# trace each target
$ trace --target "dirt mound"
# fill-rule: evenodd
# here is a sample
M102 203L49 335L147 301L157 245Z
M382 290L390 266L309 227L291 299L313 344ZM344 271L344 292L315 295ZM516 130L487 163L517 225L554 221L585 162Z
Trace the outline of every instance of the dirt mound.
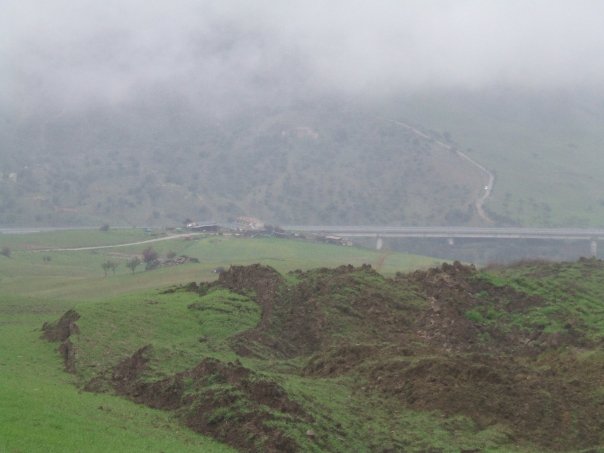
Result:
M133 384L140 378L147 367L152 353L152 345L147 345L137 350L133 355L123 360L114 367L111 376L111 383L119 393L129 393Z
M497 286L482 278L473 266L465 266L456 262L451 265L447 264L425 271L417 271L407 276L398 275L396 281L400 284L408 284L417 285L420 292L424 294L428 303L426 309L417 319L417 336L423 341L448 351L485 352L536 354L546 349L569 345L582 347L587 344L583 334L574 329L569 324L567 331L558 333L545 333L537 327L529 330L496 322L482 322L472 319L471 314L480 317L491 309L496 312L510 314L524 314L535 308L546 305L546 301L539 296L526 294L508 286Z
M75 322L81 317L76 311L72 309L63 314L63 315L57 322L53 323L45 322L42 327L43 332L42 337L47 340L53 342L61 342L66 340L73 334L79 333L79 329Z
M259 302L272 298L279 285L283 283L283 279L279 273L271 267L257 264L246 266L231 266L227 271L220 273L217 283L218 285L236 292L243 293L247 291L254 291Z
M372 345L360 345L345 345L333 348L312 357L308 362L302 371L303 375L310 376L332 377L341 375L348 372L371 357L375 357L379 352L379 347Z
M239 355L246 356L252 355L263 356L265 353L282 357L291 357L316 351L322 341L324 318L316 299L311 297L312 289L304 282L293 287L285 285L284 279L272 268L259 265L235 266L220 275L217 284L237 292L254 291L256 301L262 309L261 319L256 327L233 337L230 345Z
M499 423L512 427L515 436L541 445L553 450L565 450L569 448L584 448L604 442L604 421L601 417L602 408L588 395L597 388L588 376L566 375L551 367L537 370L511 357L499 357L456 355L454 356L425 358L415 361L393 361L375 367L370 374L367 389L381 392L389 397L397 398L407 405L419 410L439 410L448 415L462 414L471 418L482 428Z
M74 346L70 339L70 335L77 334L80 332L76 322L81 316L74 310L68 310L56 323L51 323L45 322L42 327L42 338L52 342L60 342L59 352L63 360L65 370L70 373L76 373L76 351Z
M193 368L156 381L141 379L148 365L153 348L145 346L118 364L109 372L96 377L85 388L91 391L104 389L102 381L112 387L116 393L126 396L136 402L156 409L173 410L182 418L185 424L196 431L247 451L291 452L300 450L297 443L280 429L270 424L276 420L286 420L290 423L307 423L313 420L298 403L289 398L286 391L275 382L261 377L238 362L227 363L211 358L206 358Z

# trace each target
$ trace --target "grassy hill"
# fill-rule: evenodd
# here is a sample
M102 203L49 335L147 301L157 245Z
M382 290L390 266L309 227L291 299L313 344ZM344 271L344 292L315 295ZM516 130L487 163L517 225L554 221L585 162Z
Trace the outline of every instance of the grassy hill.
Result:
M280 273L263 265L237 266L222 274L217 282L119 297L92 304L79 304L55 323L44 326L45 337L60 342L65 369L73 374L76 385L97 395L116 394L148 407L165 410L187 427L245 451L593 451L604 446L601 410L604 382L602 305L604 265L601 261L585 260L575 263L530 263L480 272L459 263L387 278L366 266Z
M100 265L106 258L124 260L143 250L149 244L85 251L38 252L31 250L70 245L67 232L0 237L13 253L0 259L1 313L0 394L0 449L11 451L142 451L228 451L232 448L268 451L499 451L503 452L596 451L604 447L601 411L604 383L603 262L593 259L570 263L525 262L518 265L477 270L459 263L405 273L431 263L431 259L290 240L208 237L195 240L174 239L152 244L163 255L170 251L199 258L199 262L132 273L122 265L105 278ZM133 232L98 232L74 232L74 245L119 244L147 238ZM213 267L235 265L217 279ZM372 263L381 273L362 263Z
M393 253L387 255L368 250L295 241L217 237L194 240L175 239L151 244L86 251L39 251L48 249L129 243L149 239L141 230L83 230L19 235L0 235L0 247L10 247L11 257L0 255L0 339L3 345L0 355L0 399L2 403L0 414L0 451L56 452L75 451L163 451L167 452L198 451L219 452L232 450L223 444L198 435L183 427L171 414L146 408L114 396L82 392L74 385L74 377L65 373L56 352L56 345L40 340L40 325L57 318L75 305L84 313L87 308L109 314L114 310L126 309L120 319L106 320L115 328L124 329L114 340L124 334L124 351L130 353L130 344L141 331L129 318L130 303L138 304L141 299L151 301L150 306L159 307L153 300L172 301L168 312L155 312L147 327L159 320L155 315L160 315L166 323L163 333L154 329L146 332L159 338L165 335L167 349L174 338L169 332L191 333L197 324L182 319L183 304L192 298L187 294L160 295L158 289L185 282L216 279L213 268L236 263L265 262L284 271L319 266L323 263L332 266L350 262L359 265L366 262L379 265L392 276L398 270L430 265L432 259ZM163 256L170 251L197 257L199 262L144 271L139 267L134 275L124 266L126 260L140 253L150 245ZM236 328L245 328L255 320L217 318L213 328L209 325L207 332L213 335L232 324ZM101 264L108 259L121 263L114 274L104 275ZM191 344L186 340L176 348L184 352Z

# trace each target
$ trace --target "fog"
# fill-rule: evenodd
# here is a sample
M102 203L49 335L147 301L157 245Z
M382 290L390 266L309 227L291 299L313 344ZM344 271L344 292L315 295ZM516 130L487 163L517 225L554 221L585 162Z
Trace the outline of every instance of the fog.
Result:
M304 97L308 92L339 92L356 97L400 91L419 91L437 88L458 88L478 90L495 86L515 86L530 90L567 89L599 89L604 76L604 32L601 27L604 5L602 1L578 1L524 0L489 2L478 0L435 1L317 1L170 1L112 0L103 2L87 0L4 0L0 20L3 38L0 42L0 94L2 103L27 110L40 108L45 105L73 109L94 101L116 104L146 93L169 92L197 103L237 103L267 99Z

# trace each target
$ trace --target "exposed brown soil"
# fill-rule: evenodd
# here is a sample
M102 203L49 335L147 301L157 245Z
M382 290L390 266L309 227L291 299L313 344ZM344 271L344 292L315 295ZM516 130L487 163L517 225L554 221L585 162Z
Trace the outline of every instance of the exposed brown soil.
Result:
M484 297L497 308L510 313L522 313L546 303L542 298L519 292L510 287L497 287L480 278L474 267L455 263L386 280L367 267L357 268L346 266L336 269L296 273L299 283L278 288L282 281L274 278L270 291L262 295L263 320L256 328L239 336L250 350L256 342L280 356L312 355L302 372L306 376L331 377L358 371L364 377L363 390L398 399L407 406L419 410L439 410L448 415L462 414L475 420L483 428L499 422L510 427L516 436L551 449L564 449L563 445L590 446L602 441L604 422L600 420L604 409L589 399L589 393L597 389L592 377L579 377L554 369L551 363L536 365L533 360L545 351L567 346L585 346L584 338L572 329L551 335L540 331L503 330L495 323L491 326L480 325L467 318L466 312L482 303ZM354 335L346 343L337 337L338 317L346 317L346 325L355 324ZM413 289L416 298L426 301L419 308L389 288ZM229 288L244 292L254 287L239 277L240 284ZM336 302L343 288L353 288L342 305ZM381 281L377 287L372 286L371 279ZM371 342L353 343L371 338Z
M290 357L311 352L321 344L323 327L322 316L316 300L311 297L312 289L304 285L299 285L293 288L286 286L283 277L273 269L262 265L235 266L220 274L217 285L245 294L254 294L254 298L261 308L261 320L255 328L233 337L231 343L234 350L242 356L256 355L261 356L267 349L272 354L282 357Z
M70 373L76 373L76 353L75 348L70 339L70 335L79 333L79 329L76 322L81 316L74 310L68 310L56 323L51 323L45 322L42 327L42 338L52 342L60 342L59 352L63 360L65 370Z
M554 367L544 367L541 371L513 357L474 355L451 355L442 357L423 358L418 360L396 361L375 366L371 371L366 389L380 392L389 398L397 398L410 407L420 410L439 410L448 415L462 414L472 418L483 428L498 423L503 423L511 427L516 435L553 450L563 449L570 444L576 448L585 448L601 443L604 430L603 408L588 395L599 387L591 379L571 373L564 373Z
M385 293L374 287L362 284L361 280L368 275L377 279L377 285L381 286L384 278L368 265L357 268L349 265L331 269L321 269L314 271L293 273L300 282L286 286L280 276L271 282L269 291L263 291L259 299L262 310L262 321L253 329L236 336L232 340L232 347L241 355L255 354L260 356L269 355L284 358L309 355L320 351L333 344L333 336L339 332L342 322L355 324L358 331L368 339L389 339L393 336L399 336L410 324L408 313L416 309L396 299L394 294ZM244 293L255 290L254 286L242 284L228 288ZM358 289L344 295L339 293L348 288ZM221 274L227 278L234 269ZM247 272L256 270L252 268Z
M56 323L51 323L45 322L42 327L42 337L47 340L53 342L61 342L66 340L73 334L79 333L79 328L75 323L81 316L74 310L68 310Z
M208 357L193 368L156 381L149 381L142 378L147 368L153 349L147 345L119 363L110 371L98 376L88 383L85 389L91 391L101 391L107 383L119 394L126 396L136 402L153 408L176 411L187 426L200 433L205 434L245 451L290 452L299 451L299 447L295 441L280 429L270 425L271 420L286 419L291 423L313 421L298 403L290 399L284 389L275 382L261 377L238 362L224 363Z
M417 271L407 276L399 276L397 280L404 284L417 284L430 305L418 319L417 326L417 334L423 340L448 352L452 351L537 354L549 348L555 348L565 345L586 346L587 342L581 334L570 326L566 332L550 334L536 328L530 332L508 327L504 330L496 323L486 326L472 322L465 314L470 310L484 304L483 297L495 308L510 313L524 313L533 308L544 305L545 301L538 296L525 294L507 286L499 287L479 278L473 266L465 266L457 262L451 265L445 263L441 267L422 271Z
M338 347L331 348L321 354L314 355L308 362L302 371L304 375L311 376L332 377L344 374L350 371L367 360L380 354L380 347L373 345L345 345Z

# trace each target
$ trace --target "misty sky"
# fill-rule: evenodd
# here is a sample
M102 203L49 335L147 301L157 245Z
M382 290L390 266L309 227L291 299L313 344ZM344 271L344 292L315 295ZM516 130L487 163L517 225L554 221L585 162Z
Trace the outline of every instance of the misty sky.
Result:
M518 85L524 88L597 87L604 78L604 1L486 0L427 1L381 0L367 1L341 0L268 1L106 0L2 0L0 55L0 98L5 105L35 106L46 104L72 108L93 99L116 104L135 94L165 90L208 102L227 97L252 97L269 91L286 95L311 90L336 90L364 94L394 90L419 90L433 87L478 89L494 85Z

